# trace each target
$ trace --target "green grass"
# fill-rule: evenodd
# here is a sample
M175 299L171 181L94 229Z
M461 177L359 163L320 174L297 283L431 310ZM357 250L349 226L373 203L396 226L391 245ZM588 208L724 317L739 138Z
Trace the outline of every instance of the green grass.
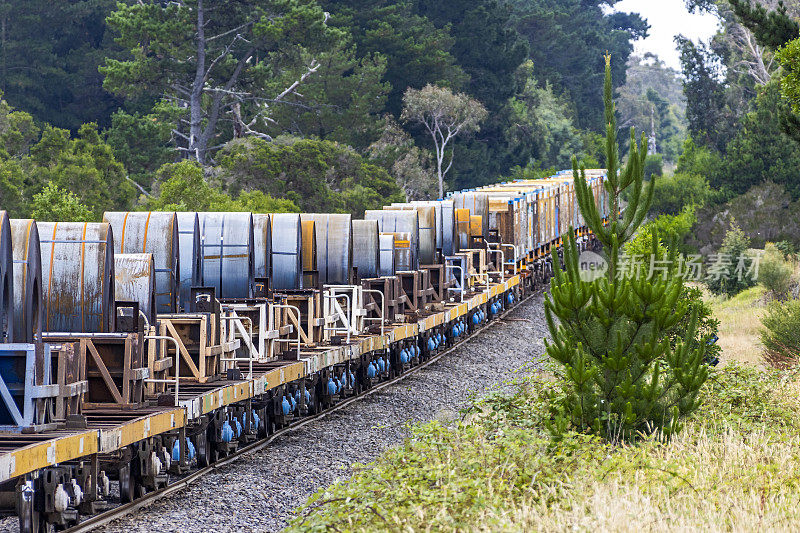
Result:
M546 531L560 530L599 531L724 530L788 529L800 521L800 404L793 374L763 370L734 362L713 372L705 387L702 407L687 420L684 431L667 443L651 439L632 446L613 447L591 436L572 434L555 442L544 430L549 399L560 391L557 383L541 374L523 382L515 395L492 395L482 400L458 422L448 425L436 422L414 426L404 445L388 450L373 464L357 466L354 476L315 494L288 529L292 531L461 531L487 530Z

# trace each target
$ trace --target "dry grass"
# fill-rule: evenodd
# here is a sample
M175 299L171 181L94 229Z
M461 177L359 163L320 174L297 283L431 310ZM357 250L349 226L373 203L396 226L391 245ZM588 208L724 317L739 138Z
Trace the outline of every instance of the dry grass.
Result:
M719 335L719 344L722 350L721 360L724 364L733 361L754 365L763 366L762 347L759 337L759 333L761 326L761 318L766 311L765 290L760 285L746 290L732 298L711 295L706 292L705 297L712 307L714 316L720 320Z

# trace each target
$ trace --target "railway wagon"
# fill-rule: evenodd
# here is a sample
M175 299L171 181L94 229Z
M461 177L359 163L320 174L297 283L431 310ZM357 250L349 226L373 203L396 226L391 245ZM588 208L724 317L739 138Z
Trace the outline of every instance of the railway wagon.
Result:
M352 220L351 215L260 213L106 213L102 223L69 223L10 219L0 211L0 392L0 444L0 503L16 515L23 533L72 527L111 508L142 497L306 417L317 414L382 382L395 378L458 343L547 281L549 253L572 227L582 247L595 244L578 211L572 179L566 172L545 179L507 182L451 194L449 199L398 204L365 213L365 220ZM602 170L587 173L596 201L608 218Z

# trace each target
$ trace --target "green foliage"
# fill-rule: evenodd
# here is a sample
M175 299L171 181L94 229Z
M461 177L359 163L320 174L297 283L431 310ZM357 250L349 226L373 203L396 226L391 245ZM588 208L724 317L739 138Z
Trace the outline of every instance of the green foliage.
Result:
M777 367L795 364L798 360L798 354L800 354L800 300L793 299L788 301L775 301L769 304L767 312L761 321L764 328L761 332L761 342L764 347L764 356L767 361Z
M461 88L467 77L451 53L455 40L446 28L437 28L429 19L416 13L413 2L406 1L392 2L375 2L371 0L321 0L322 7L333 14L331 25L347 30L353 37L359 58L381 53L386 59L386 71L383 79L390 84L385 110L396 117L400 115L402 108L402 95L408 87L420 88L429 83L447 85L454 88Z
M558 168L568 168L572 154L583 152L584 146L583 139L574 122L569 102L555 94L552 87L548 84L540 87L534 75L534 67L532 61L528 61L520 67L519 75L523 78L520 82L522 89L508 101L509 119L509 126L505 134L510 146L528 153L531 160L528 164L551 165Z
M90 209L81 203L78 197L69 191L60 188L53 182L46 184L43 190L33 196L30 216L35 219L41 221L68 222L92 222L100 219L92 213Z
M765 87L754 101L754 109L742 118L740 130L727 146L726 155L718 170L709 174L711 186L715 188L728 188L736 194L743 194L756 185L768 180L784 186L794 200L800 198L800 181L796 172L800 165L800 146L789 137L781 128L781 114L790 112L786 103L781 97L777 83L771 83Z
M118 34L116 42L128 52L123 59L108 58L100 70L105 76L104 87L118 96L130 99L142 98L157 102L168 101L183 112L175 121L176 141L185 152L202 163L219 144L230 138L234 131L241 135L250 130L263 133L269 120L267 102L280 101L288 90L316 70L312 57L338 47L345 41L345 33L326 24L327 17L315 0L274 0L266 3L253 0L244 0L232 3L222 0L118 4L118 9L107 18L107 24ZM234 119L235 128L221 126L229 117Z
M759 264L758 278L758 282L766 288L774 298L783 300L788 296L792 281L792 275L794 271L794 265L786 259L784 252L772 243L767 243Z
M695 142L693 138L689 137L684 143L682 152L678 160L678 165L676 169L676 173L683 174L694 174L707 179L717 171L722 162L722 158L719 153L705 146L699 145Z
M550 427L555 435L563 435L570 429L595 433L615 442L632 440L643 434L659 432L668 437L682 428L679 419L697 408L699 391L709 372L704 364L705 344L697 341L698 313L684 297L682 278L675 274L676 254L667 255L667 271L651 276L639 269L627 275L620 267L620 247L630 241L642 222L652 202L654 177L644 191L645 145L638 145L632 130L629 162L619 174L610 57L606 56L605 102L607 179L606 184L612 211L616 213L620 195L631 188L624 216L604 226L583 172L573 163L578 204L587 224L607 250L608 274L592 280L583 278L578 266L578 254L574 239L570 237L565 247L563 271L554 252L554 276L544 310L553 342L546 342L547 354L562 366L561 372L567 384L565 396L553 404L554 420ZM651 235L651 255L657 256L657 233Z
M697 515L697 493L716 502L729 496L734 488L762 486L768 497L794 488L791 470L782 481L774 481L778 471L785 472L787 462L775 462L776 447L791 446L800 427L791 374L777 371L764 371L755 366L732 363L712 370L701 391L701 406L687 421L692 430L676 442L666 443L655 439L643 441L637 446L613 446L594 436L571 432L558 441L549 440L541 429L549 416L548 406L564 392L565 382L538 373L513 387L511 393L492 393L473 403L460 420L449 424L434 422L414 425L402 444L388 449L369 465L353 465L353 474L313 494L288 527L288 531L484 531L525 531L558 527L572 520L597 530L597 498L612 491L643 496L649 513L639 522L627 515L621 519L634 529L644 529L654 520L665 523L664 515L681 522ZM741 452L764 447L759 464L742 463ZM750 509L757 525L761 510L757 498ZM621 522L613 517L604 529L618 529ZM673 510L681 499L687 503L677 514ZM729 457L723 471L716 468ZM774 483L789 483L774 490Z
M663 258L674 244L677 252L685 253L689 250L682 244L691 231L693 226L696 222L695 210L692 206L688 206L676 215L663 214L649 221L641 227L634 237L624 247L625 253L630 256L650 256L652 246L652 235L656 235L658 239L656 257Z
M404 196L397 184L384 169L365 160L352 149L332 142L287 138L271 143L258 139L250 139L231 142L220 153L218 159L219 165L213 171L216 178L234 195L242 191L262 191L270 196L291 200L305 212L349 212L357 216L367 209L373 209L397 201L403 201Z
M118 51L106 34L105 18L117 5L117 0L71 0L67 2L53 2L49 0L1 0L0 5L0 90L11 105L32 114L38 123L47 123L76 132L83 123L94 122L105 128L110 123L110 115L119 104L118 100L102 89L102 78L97 69L105 57L114 56Z
M719 250L711 257L705 281L706 286L714 294L724 294L728 296L733 296L745 289L754 286L757 281L749 270L755 259L748 251L750 244L750 240L734 220L732 221Z
M144 115L137 113L130 114L118 109L111 117L112 122L111 126L105 133L106 142L112 147L116 158L123 164L129 173L131 178L144 187L150 187L149 179L156 170L164 164L175 159L176 153L174 149L170 144L171 139L172 121L162 113Z
M436 198L437 192L437 178L434 168L433 159L430 152L415 145L413 138L391 117L387 115L380 138L370 145L368 149L369 159L389 171L400 187L408 200L427 200Z
M655 175L659 177L663 175L663 156L660 154L653 154L646 157L643 170L644 178L648 180Z
M144 206L149 210L184 211L209 211L216 212L239 211L262 213L299 212L299 208L289 200L274 198L260 191L244 192L235 200L220 190L210 186L203 176L203 170L198 164L188 161L163 165L156 173L156 181L160 189L158 197L149 199Z
M605 124L595 111L603 107L603 94L597 89L603 85L602 58L603 53L610 53L615 59L612 69L615 89L624 84L626 79L626 64L633 49L632 40L647 35L648 24L636 14L605 13L600 2L577 0L508 0L513 10L513 22L517 30L529 43L529 56L536 66L541 82L549 81L557 92L565 92L576 109L577 126L603 133Z
M789 15L783 1L779 0L777 10L768 10L759 3L751 4L750 0L729 0L732 7L737 17L754 35L759 44L773 49L777 49L800 36L800 24Z
M112 148L102 140L94 124L84 124L80 129L77 138L71 140L69 131L48 126L43 130L41 138L30 150L30 156L24 165L36 190L48 183L52 183L75 194L83 204L90 208L95 217L99 219L104 211L128 208L135 195L134 187L127 181L124 167L115 159Z
M703 207L711 196L711 190L707 179L697 174L677 173L671 176L664 176L656 181L653 200L650 211L651 214L661 214L676 215L688 207L696 208Z

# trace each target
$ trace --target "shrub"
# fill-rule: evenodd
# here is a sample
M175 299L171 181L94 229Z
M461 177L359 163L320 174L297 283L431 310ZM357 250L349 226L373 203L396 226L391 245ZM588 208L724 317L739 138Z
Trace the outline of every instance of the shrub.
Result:
M796 362L800 353L800 300L795 300L784 302L777 301L770 304L766 314L762 319L761 341L764 347L764 359L775 367L782 367Z
M785 257L783 252L773 243L767 243L764 253L760 261L759 268L758 281L770 292L771 296L777 299L785 299L788 295L791 285L792 280L793 266Z
M653 203L650 210L650 214L665 214L676 215L689 206L696 207L701 207L706 204L711 195L711 190L707 179L698 174L682 173L677 173L672 176L666 176L656 180Z
M662 155L658 154L654 154L652 155L647 155L644 166L644 175L645 179L649 179L653 176L663 176L663 159Z
M31 217L41 221L64 222L90 222L96 220L89 208L81 203L78 197L71 192L60 188L53 182L47 184L41 192L34 195L32 204Z
M751 268L754 264L755 259L752 254L748 252L750 241L735 221L731 221L729 229L717 253L711 255L706 273L705 282L709 290L714 294L732 296L754 285L756 281Z
M586 279L579 269L577 248L571 235L564 249L563 270L553 251L554 277L545 304L545 314L553 342L546 342L547 353L558 365L567 385L564 396L553 402L553 421L549 427L554 436L561 438L571 430L597 434L612 442L627 441L655 432L668 437L681 429L681 418L697 409L699 391L708 376L708 369L703 361L706 345L697 341L697 313L682 299L684 284L673 268L653 277L623 270L620 258L620 247L630 240L648 211L653 192L652 181L645 183L643 173L646 147L637 143L632 133L628 164L617 173L618 156L611 82L610 59L607 55L604 95L606 104L608 181L606 185L613 212L624 190L631 191L623 220L608 227L604 226L586 182L584 171L578 172L577 161L573 160L576 196L584 219L608 253L608 273L595 279ZM657 253L657 233L651 235L651 253ZM674 333L675 345L669 341Z

